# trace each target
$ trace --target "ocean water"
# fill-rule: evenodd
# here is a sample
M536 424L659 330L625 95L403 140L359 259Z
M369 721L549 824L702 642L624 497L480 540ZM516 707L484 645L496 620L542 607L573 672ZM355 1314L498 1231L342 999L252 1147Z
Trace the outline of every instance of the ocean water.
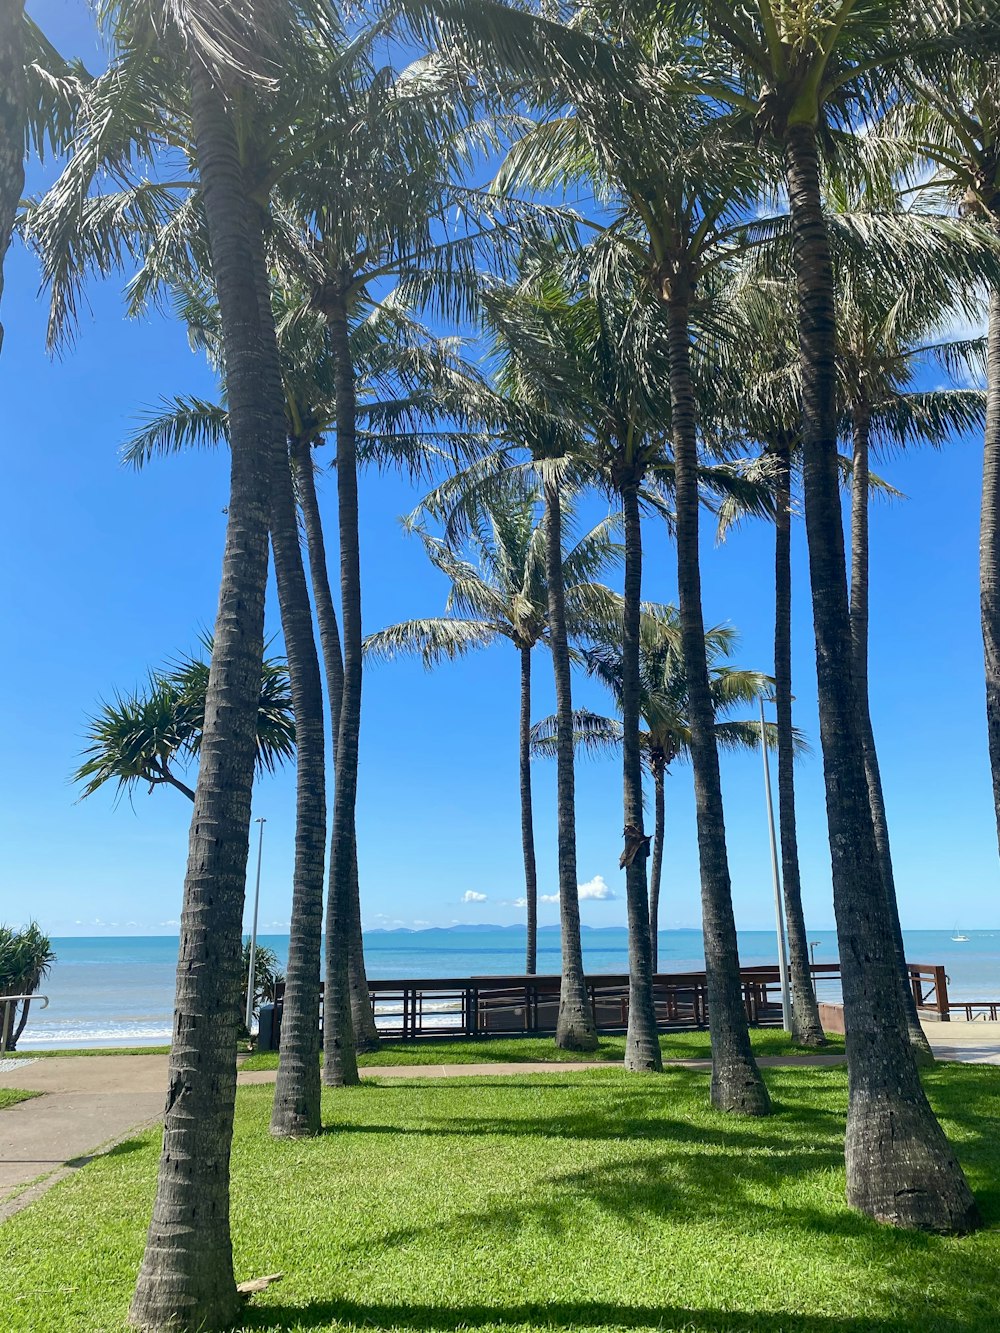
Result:
M55 938L57 961L41 990L51 1001L47 1009L34 1005L18 1049L71 1046L90 1047L160 1044L170 1039L177 937ZM465 930L375 931L365 935L368 976L382 979L433 978L520 974L523 970L524 930L520 927ZM951 999L1000 999L1000 931L966 929L969 941L955 944L952 931L904 931L907 958L912 962L945 965ZM619 973L627 970L627 932L622 928L584 929L582 937L588 973ZM703 967L702 933L686 930L660 933L660 970L679 971ZM744 965L776 963L775 934L764 931L739 932L740 958ZM556 974L560 968L559 934L554 928L539 931L538 972ZM835 932L813 931L816 962L837 961ZM259 937L283 962L287 954L288 936Z

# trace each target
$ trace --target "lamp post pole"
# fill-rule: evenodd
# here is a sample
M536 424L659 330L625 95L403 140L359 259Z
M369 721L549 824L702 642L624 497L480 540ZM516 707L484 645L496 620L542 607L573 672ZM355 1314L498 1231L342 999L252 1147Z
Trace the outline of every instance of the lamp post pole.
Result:
M254 904L250 942L248 976L245 1018L245 1024L248 1035L250 1034L253 1014L253 1004L255 988L255 963L261 872L263 835L266 820L263 816L254 820L259 826L258 852Z
M790 999L780 875L769 765L766 743L766 728L763 697L759 697L760 725L760 739L764 776L765 797L768 821L774 894L783 1028L787 1031L792 1031L791 1004Z

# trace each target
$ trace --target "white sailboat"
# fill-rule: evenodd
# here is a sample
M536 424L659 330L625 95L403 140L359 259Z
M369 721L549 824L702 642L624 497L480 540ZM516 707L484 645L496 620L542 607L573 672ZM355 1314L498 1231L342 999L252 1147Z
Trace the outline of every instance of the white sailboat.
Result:
M953 942L965 942L969 941L970 937L962 932L956 924L955 930L956 932L951 938Z

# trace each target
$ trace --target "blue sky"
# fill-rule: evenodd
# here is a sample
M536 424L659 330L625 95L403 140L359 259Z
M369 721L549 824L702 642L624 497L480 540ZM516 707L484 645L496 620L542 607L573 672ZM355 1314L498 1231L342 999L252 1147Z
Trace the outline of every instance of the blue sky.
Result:
M16 245L7 257L0 384L6 460L3 697L7 699L0 831L5 849L0 919L38 918L52 934L170 932L178 919L190 805L166 789L115 806L110 791L80 803L69 778L81 747L86 715L103 696L138 685L149 667L189 648L213 621L225 520L227 459L204 452L157 463L141 475L122 468L116 452L135 419L163 394L213 392L212 377L178 326L157 317L137 324L122 317L118 283L95 284L76 347L54 362L43 350L45 311L34 261ZM906 927L998 926L996 841L986 752L977 574L980 443L971 439L883 464L879 470L910 498L876 506L872 516L872 706L885 783L903 923ZM516 751L517 658L502 645L431 674L407 661L372 667L366 676L359 799L359 831L365 922L370 926L518 921L521 880ZM420 495L396 477L369 474L361 491L365 629L443 609L444 583L397 524ZM807 920L815 930L833 925L803 533L796 534L795 666L796 720L814 746L798 768L799 829ZM709 531L703 540L706 621L733 623L742 633L739 664L771 670L773 532L754 525L716 549ZM584 920L595 926L624 923L620 770L614 761L583 761L578 776L579 878L614 896L583 901ZM767 928L773 919L759 756L722 757L736 917L742 928ZM679 765L669 780L662 918L666 926L699 924L698 879L690 769ZM253 812L267 817L260 921L275 931L288 921L293 823L293 775L261 781ZM29 7L61 50L98 64L93 32L83 0L38 0ZM534 770L541 893L555 892L554 770L544 763ZM675 598L674 555L665 531L651 523L646 530L645 594L665 601ZM551 664L536 653L536 717L552 709ZM329 530L335 521L333 481L323 476L320 493ZM581 682L579 702L606 708L601 692ZM556 921L557 905L542 904L541 920ZM269 631L279 629L272 597Z

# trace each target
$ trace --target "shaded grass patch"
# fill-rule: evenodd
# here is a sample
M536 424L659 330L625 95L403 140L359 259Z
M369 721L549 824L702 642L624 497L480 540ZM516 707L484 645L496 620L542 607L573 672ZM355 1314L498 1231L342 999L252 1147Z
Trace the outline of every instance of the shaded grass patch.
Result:
M597 1051L584 1053L559 1050L551 1036L514 1035L501 1037L423 1039L404 1041L383 1041L376 1052L360 1054L357 1061L363 1067L447 1064L558 1062L577 1062L614 1063L624 1061L625 1036L602 1036ZM660 1035L660 1044L664 1059L708 1059L712 1056L708 1030L679 1032ZM755 1055L762 1056L817 1053L811 1048L800 1047L781 1029L752 1029L751 1040ZM240 1066L248 1070L277 1069L278 1059L276 1051L251 1055ZM843 1037L831 1037L821 1052L829 1054L844 1053Z
M241 1328L266 1333L314 1330L476 1330L480 1333L539 1333L543 1330L694 1330L710 1333L995 1333L1000 1242L1000 1068L949 1064L928 1071L925 1084L979 1196L989 1229L963 1240L895 1232L852 1213L844 1203L843 1142L847 1082L843 1068L799 1067L765 1072L777 1113L766 1120L740 1120L709 1109L705 1074L676 1068L660 1077L629 1076L616 1069L447 1080L387 1080L324 1093L325 1134L312 1141L273 1142L267 1134L272 1088L259 1086L240 1089L233 1164L235 1262L239 1279L282 1270L287 1276L248 1306ZM155 1184L158 1136L146 1133L124 1150L99 1158L4 1226L4 1327L14 1333L120 1333L139 1262Z

